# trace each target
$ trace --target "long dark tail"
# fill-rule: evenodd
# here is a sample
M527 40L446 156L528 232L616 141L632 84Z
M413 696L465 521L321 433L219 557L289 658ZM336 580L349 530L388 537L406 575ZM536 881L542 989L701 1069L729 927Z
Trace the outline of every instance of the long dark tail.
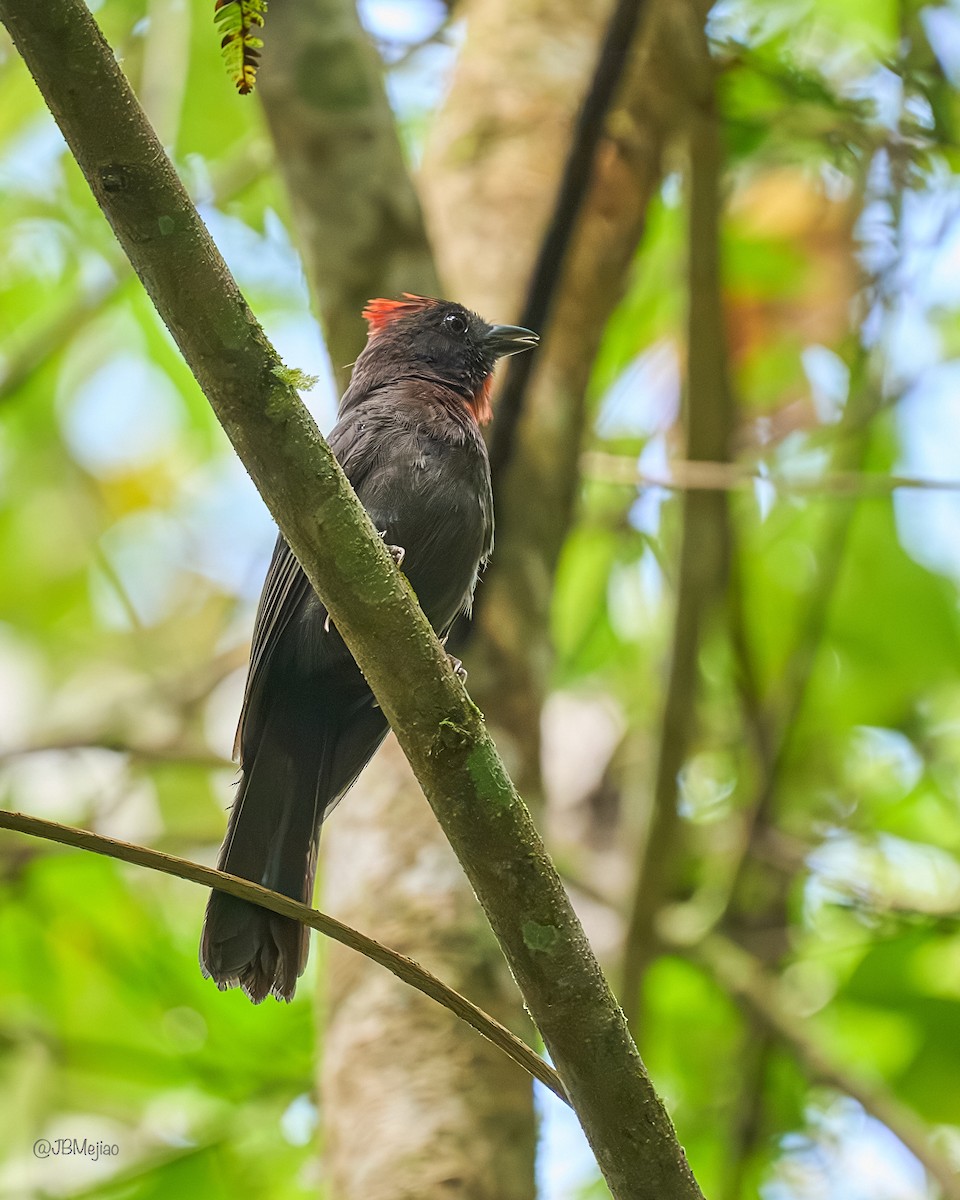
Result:
M311 903L321 822L376 751L388 728L384 717L368 693L347 711L333 714L275 702L265 720L252 759L244 755L243 770L218 864L219 868L306 903ZM307 960L309 928L221 892L213 892L208 902L200 946L200 963L205 976L212 977L221 990L239 985L255 1004L272 994L289 1002Z

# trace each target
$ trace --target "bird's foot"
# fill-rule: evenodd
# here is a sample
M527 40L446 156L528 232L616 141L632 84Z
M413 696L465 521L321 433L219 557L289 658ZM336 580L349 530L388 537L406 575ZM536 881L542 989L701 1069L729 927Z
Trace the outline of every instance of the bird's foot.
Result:
M406 552L404 547L385 544L385 547L399 569L402 566ZM380 538L386 538L387 530L379 531Z
M459 678L461 682L465 683L468 677L468 673L461 660L448 652L447 656L455 675ZM445 649L449 636L449 632L440 639L441 644Z

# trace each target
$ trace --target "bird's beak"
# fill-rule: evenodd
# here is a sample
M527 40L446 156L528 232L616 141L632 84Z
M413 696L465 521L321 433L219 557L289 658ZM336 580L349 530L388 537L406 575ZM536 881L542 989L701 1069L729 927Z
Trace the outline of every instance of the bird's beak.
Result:
M536 346L539 342L539 334L522 327L506 325L495 325L490 327L484 339L487 348L498 358L515 354Z

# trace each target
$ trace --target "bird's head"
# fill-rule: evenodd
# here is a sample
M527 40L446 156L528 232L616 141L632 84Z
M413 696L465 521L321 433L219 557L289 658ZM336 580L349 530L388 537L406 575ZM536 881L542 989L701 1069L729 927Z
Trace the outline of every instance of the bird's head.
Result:
M460 395L477 421L482 424L491 418L490 391L494 368L498 359L536 346L540 338L535 332L516 326L489 324L476 314L456 303L404 293L401 300L378 299L370 300L362 312L369 325L368 343L356 366L365 370L409 375L422 374L426 379L435 380Z

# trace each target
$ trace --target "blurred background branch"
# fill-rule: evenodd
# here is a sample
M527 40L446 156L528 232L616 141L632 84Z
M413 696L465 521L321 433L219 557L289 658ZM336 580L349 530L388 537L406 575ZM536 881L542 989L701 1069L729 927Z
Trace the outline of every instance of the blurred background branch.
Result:
M896 490L960 491L960 479L928 479L906 475L870 473L853 471L832 471L807 479L771 473L746 464L697 460L674 460L662 474L640 471L634 457L587 452L583 459L583 470L588 477L606 482L633 485L639 488L653 487L673 491L740 491L768 487L779 493L804 496L830 495L885 496Z
M654 927L658 911L676 886L684 832L678 802L679 775L696 735L699 659L704 628L725 587L729 552L728 516L725 493L689 491L683 496L681 537L676 590L676 612L650 815L640 854L625 943L621 1000L637 1036L641 1028L641 991L646 968L655 953ZM723 153L713 74L706 38L701 38L690 81L689 143L687 375L685 401L686 457L692 461L725 461L731 447L736 416L727 377L727 349L722 294L720 227Z
M713 933L700 942L693 953L695 959L707 968L727 992L736 998L763 1027L784 1043L813 1080L825 1084L853 1098L898 1136L924 1166L942 1190L943 1197L954 1200L960 1195L960 1178L951 1159L936 1146L923 1122L885 1088L837 1064L797 1019L797 1015L787 1010L778 996L778 981L763 969L762 965L730 941Z
M553 208L530 273L530 278L518 323L546 337L556 294L594 174L597 151L603 138L610 108L622 85L637 31L647 5L645 0L617 0L602 36L597 62L574 125ZM507 365L490 441L490 464L495 490L512 457L527 389L533 374L533 362L523 362L522 356L513 358Z
M366 341L366 327L360 312L369 298L410 292L431 296L443 294L426 237L419 202L407 169L398 130L385 90L380 59L362 27L353 3L342 0L276 0L270 7L270 33L288 52L267 57L259 74L259 91L281 174L286 185L303 259L337 384L342 389L348 381L352 364Z

